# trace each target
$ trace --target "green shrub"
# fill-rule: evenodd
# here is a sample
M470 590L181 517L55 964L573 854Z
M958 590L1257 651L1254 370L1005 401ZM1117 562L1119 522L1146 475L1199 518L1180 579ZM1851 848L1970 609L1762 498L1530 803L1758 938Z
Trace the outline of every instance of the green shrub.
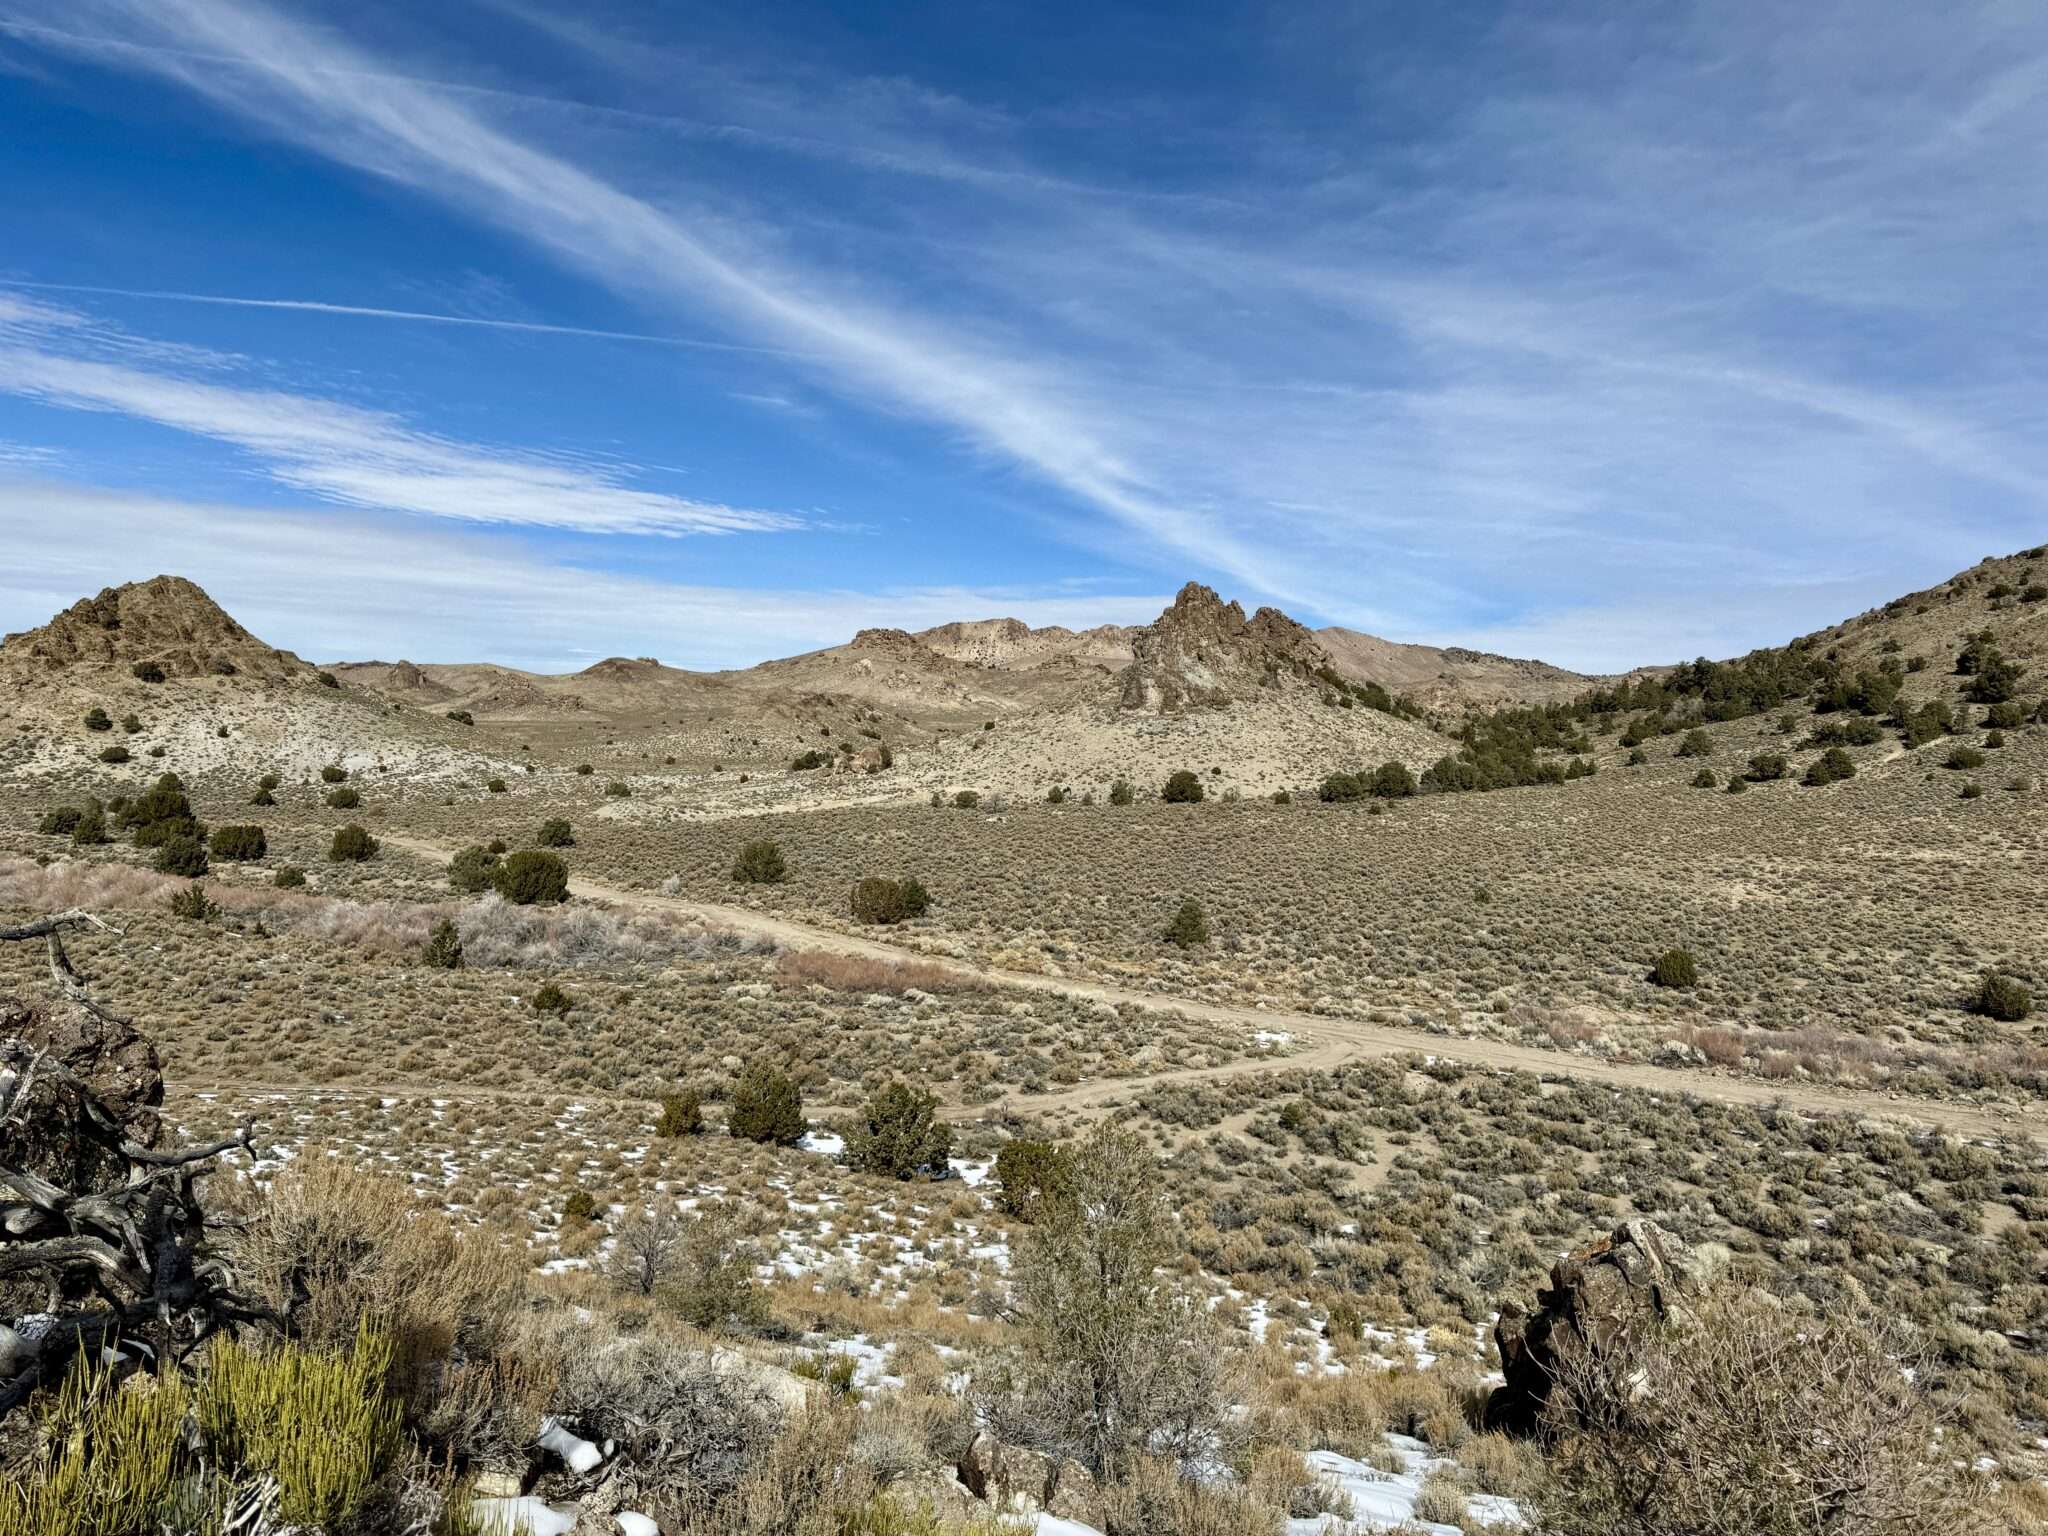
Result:
M116 744L102 749L98 756L102 763L113 765L123 764L131 760L131 755L126 747Z
M523 850L506 857L493 872L493 885L501 897L516 905L551 904L563 901L567 898L568 872L566 864L555 854L539 850Z
M2005 702L1993 705L1986 710L1983 724L1990 729L2016 729L2027 723L2024 708L2016 703Z
M168 906L172 914L182 919L204 923L212 920L219 915L220 908L208 898L204 886L196 880L169 897Z
M84 724L89 731L98 732L110 731L114 723L103 708L96 706L88 711L84 717Z
M1741 775L1731 775L1727 783L1726 792L1732 794L1738 794L1747 792L1750 780Z
M362 825L350 823L334 832L328 855L330 862L364 862L378 851L379 844Z
M792 760L789 766L791 771L808 771L826 767L831 761L830 755L813 749L801 754Z
M259 781L259 787L264 790L274 791L280 786L282 781L280 775L274 772L263 774Z
M742 884L775 884L787 879L787 864L778 843L767 839L755 839L744 844L735 859L731 878Z
M956 808L973 809L979 807L980 799L979 792L971 789L962 789L953 796L952 803Z
M1066 787L1055 785L1047 791L1047 802L1054 805L1064 804L1070 794Z
M1808 787L1818 787L1853 778L1857 772L1854 763L1842 747L1830 747L1808 767L1802 781Z
M2031 1014L2031 991L2024 983L2013 977L1987 970L1971 1000L1972 1010L2000 1022L2020 1022Z
M449 882L454 889L465 894L480 894L492 886L498 863L498 857L481 846L473 846L461 850L451 861L449 867Z
M765 1061L755 1061L744 1070L734 1088L728 1120L728 1131L734 1136L764 1144L795 1145L807 1130L800 1091L793 1079Z
M578 776L588 777L594 773L594 766L588 763L583 763L578 765L575 771Z
M192 879L203 877L208 871L209 865L206 846L196 838L181 833L165 837L158 845L153 867L161 873Z
M570 1193L564 1201L562 1214L565 1223L581 1223L596 1220L601 1209L596 1199L586 1190L579 1189Z
M343 785L333 789L325 796L325 804L330 808L341 810L351 810L361 807L361 794L353 785Z
M475 722L472 713L466 710L452 709L446 712L446 719L467 726L473 726Z
M536 1012L552 1014L558 1017L565 1017L575 1005L572 997L554 981L547 981L531 996L531 1005Z
M443 918L436 924L423 951L423 962L430 968L451 970L460 969L464 962L464 952L459 933L452 919Z
M332 689L340 689L339 680L330 672L321 669L315 675L317 683L323 688Z
M1943 766L1951 770L1973 770L1981 768L1986 760L1982 752L1974 748L1960 745L1952 749L1944 761Z
M274 795L269 788L259 787L250 799L249 804L258 807L271 807L277 803Z
M629 797L632 793L627 783L621 780L613 780L608 783L605 790L606 796L614 798Z
M1983 785L1972 781L1964 784L1961 790L1961 798L1968 799L1980 798L1984 793Z
M1660 955L1654 965L1650 979L1659 987L1673 989L1691 989L1697 985L1697 967L1695 957L1688 949L1673 948Z
M1019 1138L1005 1142L998 1152L993 1171L997 1187L996 1204L1005 1215L1029 1221L1044 1200L1061 1197L1066 1188L1066 1155L1060 1147L1047 1141Z
M346 781L349 776L347 770L337 765L326 765L320 771L320 776L323 782L332 785L340 784Z
M1210 930L1203 910L1196 900L1192 897L1184 899L1165 931L1165 940L1183 949L1204 944L1210 939Z
M131 676L137 680L149 684L156 684L164 682L166 675L163 668L157 662L144 660L134 663L131 667Z
M138 715L131 713L122 718L121 727L125 734L132 735L140 734L144 727Z
M105 813L98 799L88 799L80 810L78 819L72 828L70 835L75 846L95 846L108 843L110 839L107 829Z
M216 829L211 836L211 849L213 856L233 862L261 860L267 854L267 840L263 827L252 825L227 825Z
M1134 801L1134 787L1126 780L1119 778L1113 782L1108 793L1108 802L1113 806L1129 806Z
M1193 771L1184 769L1171 774L1163 787L1161 798L1167 803L1199 803L1204 799L1205 791L1200 779Z
M500 777L491 777L487 782L485 787L488 793L497 794L509 793L506 781Z
M295 866L288 865L279 868L273 878L273 885L280 889L295 889L304 888L307 884L307 878L303 870Z
M1755 782L1770 782L1786 778L1790 771L1790 760L1782 753L1758 753L1748 760L1747 778Z
M40 834L54 836L70 836L80 821L83 813L79 808L71 806L59 806L45 813L38 823L37 829Z
M937 1117L938 1099L934 1094L892 1081L871 1098L859 1117L845 1128L845 1162L859 1171L906 1181L918 1173L940 1178L949 1171L952 1132L946 1122Z
M1714 748L1713 740L1703 729L1691 729L1684 735L1674 755L1680 758L1688 758L1712 755Z
M676 1094L664 1096L655 1127L655 1135L664 1138L674 1138L702 1133L704 1126L701 1095L694 1089L685 1089Z
M574 846L576 841L571 824L564 818L550 818L542 823L536 835L536 845L541 848L560 848Z
M1290 791L1284 788L1272 792L1270 799L1274 805L1287 805L1292 803L1292 796Z
M1692 787L1700 789L1711 789L1717 787L1718 780L1712 769L1702 768L1696 773L1691 781Z
M930 895L915 877L896 879L870 876L862 879L853 887L850 897L850 912L856 920L867 923L886 925L925 915L930 905Z

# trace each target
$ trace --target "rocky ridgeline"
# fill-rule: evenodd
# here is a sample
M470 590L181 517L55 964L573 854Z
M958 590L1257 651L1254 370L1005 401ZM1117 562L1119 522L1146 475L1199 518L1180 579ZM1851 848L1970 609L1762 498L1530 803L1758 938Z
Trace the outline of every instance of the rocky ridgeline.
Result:
M1238 602L1224 602L1211 588L1192 582L1182 588L1172 605L1151 625L1132 633L1134 659L1119 677L1121 708L1169 713L1193 707L1223 707L1253 690L1311 678L1318 668L1330 666L1328 654L1310 631L1277 609L1262 606L1249 620Z
M78 667L129 670L138 665L153 665L167 678L244 675L271 680L311 680L315 670L291 653L267 646L233 619L196 585L180 577L158 576L146 581L102 590L97 596L81 600L40 628L7 636L0 644L0 665L17 674L47 674Z

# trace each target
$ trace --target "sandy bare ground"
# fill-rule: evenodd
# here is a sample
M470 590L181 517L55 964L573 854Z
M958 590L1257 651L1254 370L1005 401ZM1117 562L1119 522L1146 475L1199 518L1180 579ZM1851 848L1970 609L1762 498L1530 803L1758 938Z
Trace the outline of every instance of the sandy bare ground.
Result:
M1252 1056L1214 1067L1172 1069L1144 1076L1087 1082L1052 1093L998 1101L957 1111L957 1118L985 1118L1011 1106L1028 1112L1097 1111L1153 1086L1289 1069L1326 1070L1357 1060L1421 1053L1467 1065L1587 1081L1730 1104L1785 1107L1809 1115L1841 1114L1886 1119L1971 1137L2035 1136L2045 1124L2040 1107L1991 1108L1804 1083L1777 1083L1709 1071L1620 1061L1481 1038L1442 1035L1310 1014L1246 1007L1130 990L1096 982L989 968L912 952L884 941L842 933L742 907L665 897L571 877L571 895L621 908L667 912L794 950L820 951L935 967L972 981L1150 1010L1291 1036L1297 1048L1283 1056ZM459 850L395 832L379 834L386 846L446 863Z

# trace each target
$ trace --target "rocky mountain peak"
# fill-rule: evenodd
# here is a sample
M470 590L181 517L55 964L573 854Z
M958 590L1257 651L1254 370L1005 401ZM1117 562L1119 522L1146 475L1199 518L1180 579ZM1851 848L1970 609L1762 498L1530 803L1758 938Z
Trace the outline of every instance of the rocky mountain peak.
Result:
M237 622L191 580L161 574L146 581L103 589L98 595L80 600L38 629L9 635L0 644L0 660L38 670L54 671L77 666L128 667L151 662L167 677L249 674L273 678L311 672L297 657L266 645Z

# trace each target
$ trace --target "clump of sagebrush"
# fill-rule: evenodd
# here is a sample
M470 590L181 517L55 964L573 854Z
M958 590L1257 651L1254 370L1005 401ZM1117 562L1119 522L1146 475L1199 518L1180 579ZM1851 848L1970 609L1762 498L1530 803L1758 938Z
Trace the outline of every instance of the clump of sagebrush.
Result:
M531 1005L536 1012L553 1014L559 1017L566 1016L575 1004L573 998L556 983L550 981L543 984L532 996Z
M263 828L253 825L229 825L220 827L213 832L210 842L211 850L214 857L234 862L261 860L267 854L267 840Z
M1842 747L1830 747L1808 767L1803 779L1805 786L1819 787L1855 777L1856 771L1854 762Z
M1691 782L1693 788L1710 789L1717 787L1718 781L1712 769L1702 768L1694 776Z
M853 888L849 899L852 917L862 922L887 925L922 916L930 909L930 894L914 876L897 879L870 876L862 879Z
M1195 898L1185 898L1164 932L1166 941L1185 949L1204 944L1210 939L1210 929L1203 909Z
M1192 770L1182 769L1171 774L1162 788L1161 799L1167 803L1199 803L1204 799L1205 791L1200 779Z
M974 809L979 807L980 801L980 795L978 791L971 789L963 789L955 793L952 802L956 808L967 809Z
M744 844L735 859L732 876L735 881L747 884L769 884L782 882L787 877L787 864L779 844L769 839L754 839Z
M1770 782L1786 778L1790 770L1789 759L1782 753L1758 753L1749 759L1746 777L1753 782Z
M1062 1197L1067 1188L1066 1149L1047 1141L1017 1137L1004 1143L998 1152L992 1173L997 1187L996 1204L1003 1214L1028 1221L1043 1200Z
M192 879L200 878L208 872L209 864L206 846L196 838L183 835L169 837L158 845L153 867L161 873Z
M906 1181L919 1173L941 1178L950 1171L951 1129L937 1114L939 1101L934 1094L892 1081L871 1098L858 1117L844 1126L844 1161L856 1170Z
M621 780L613 780L608 783L605 790L606 796L614 798L630 797L631 790L628 784Z
M362 825L351 823L335 831L327 856L331 862L365 862L376 854L379 847L377 840Z
M2001 1022L2020 1022L2030 1015L2032 1002L2030 989L2017 978L1993 971L1986 971L1971 1001L1974 1011Z
M114 765L126 763L131 760L131 755L126 747L117 744L104 748L99 755L99 760L103 763Z
M278 869L273 878L273 885L280 889L297 889L307 886L307 878L303 870L295 866L288 865Z
M329 808L347 810L359 808L361 804L361 794L353 785L341 785L330 791L325 798L325 803Z
M551 904L563 901L567 898L568 873L566 864L555 854L540 850L522 850L508 856L497 865L492 876L494 888L503 899L516 905Z
M1120 778L1113 782L1108 792L1108 802L1113 806L1127 806L1133 803L1134 795L1133 787L1127 780Z
M343 783L349 776L347 770L337 765L326 765L320 771L320 776L323 782L332 785Z
M219 916L219 907L208 898L203 884L196 880L191 884L172 894L168 903L169 909L173 915L186 920L206 923Z
M800 1090L792 1078L766 1061L757 1061L747 1066L734 1086L728 1118L728 1131L734 1136L761 1143L795 1146L807 1129Z
M1651 980L1659 987L1674 989L1690 989L1697 985L1697 964L1692 952L1683 948L1671 948L1658 957L1651 974Z
M460 935L452 919L443 918L436 924L423 951L423 961L428 967L452 970L461 968L464 962L464 954Z
M549 818L542 823L536 834L536 845L541 848L557 848L573 846L576 840L571 824L564 818Z

